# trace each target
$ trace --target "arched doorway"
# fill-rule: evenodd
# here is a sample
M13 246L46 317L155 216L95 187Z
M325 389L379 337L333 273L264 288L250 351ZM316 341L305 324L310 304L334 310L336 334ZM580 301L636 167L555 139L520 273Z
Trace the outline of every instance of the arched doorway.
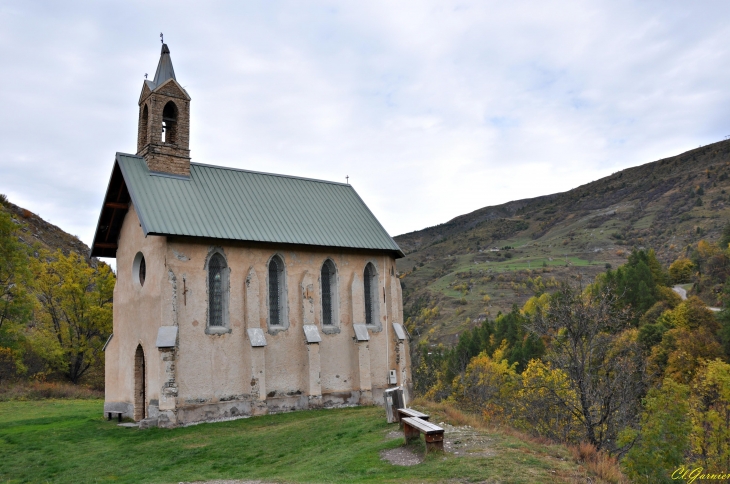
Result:
M139 421L145 418L146 397L145 364L145 359L143 350L140 344L138 346L135 355L134 386L134 420Z

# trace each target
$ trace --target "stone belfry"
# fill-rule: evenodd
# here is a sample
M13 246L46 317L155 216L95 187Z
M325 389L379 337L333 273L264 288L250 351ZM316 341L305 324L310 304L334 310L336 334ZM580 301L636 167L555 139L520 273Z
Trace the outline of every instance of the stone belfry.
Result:
M153 81L145 79L139 101L139 115L137 155L144 158L150 171L154 172L188 177L190 172L189 128L190 114L190 97L182 86L176 80L168 46L163 43L159 63Z

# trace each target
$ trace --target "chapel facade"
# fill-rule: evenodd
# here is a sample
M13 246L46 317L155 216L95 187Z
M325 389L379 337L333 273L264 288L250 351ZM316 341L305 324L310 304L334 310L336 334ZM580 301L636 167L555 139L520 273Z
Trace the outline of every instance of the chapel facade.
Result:
M90 255L117 258L117 280L114 292L113 333L105 346L105 412L122 412L123 416L169 427L196 422L319 407L381 403L384 389L401 385L408 396L411 386L408 336L404 328L400 280L395 273L395 260L404 255L349 184L249 171L190 162L190 96L176 80L168 47L164 44L154 80L145 80L139 100L137 154L117 153Z

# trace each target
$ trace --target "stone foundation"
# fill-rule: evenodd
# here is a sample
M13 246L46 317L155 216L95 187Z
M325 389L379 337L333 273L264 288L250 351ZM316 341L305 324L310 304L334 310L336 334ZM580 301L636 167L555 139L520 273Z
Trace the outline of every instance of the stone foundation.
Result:
M149 417L156 418L160 428L172 428L196 423L209 422L254 416L320 408L333 408L349 406L378 404L382 406L384 388L370 390L330 393L321 396L293 395L268 397L265 401L250 398L211 403L189 404L184 405L175 410L160 410L157 405L149 405ZM104 411L123 411L123 417L132 418L134 411L134 404L122 402L105 402Z

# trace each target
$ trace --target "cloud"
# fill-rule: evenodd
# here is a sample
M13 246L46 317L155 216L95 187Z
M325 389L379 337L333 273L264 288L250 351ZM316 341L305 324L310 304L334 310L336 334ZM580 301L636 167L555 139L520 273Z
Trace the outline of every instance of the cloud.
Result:
M145 73L153 74L159 54L158 34L164 31L178 78L192 96L191 145L193 161L341 181L346 176L393 236L433 225L484 206L566 190L617 171L722 139L729 132L730 110L727 16L730 4L671 2L286 2L30 2L10 1L0 6L0 56L5 74L0 81L0 192L90 243L115 152L134 152L136 145L137 100Z

